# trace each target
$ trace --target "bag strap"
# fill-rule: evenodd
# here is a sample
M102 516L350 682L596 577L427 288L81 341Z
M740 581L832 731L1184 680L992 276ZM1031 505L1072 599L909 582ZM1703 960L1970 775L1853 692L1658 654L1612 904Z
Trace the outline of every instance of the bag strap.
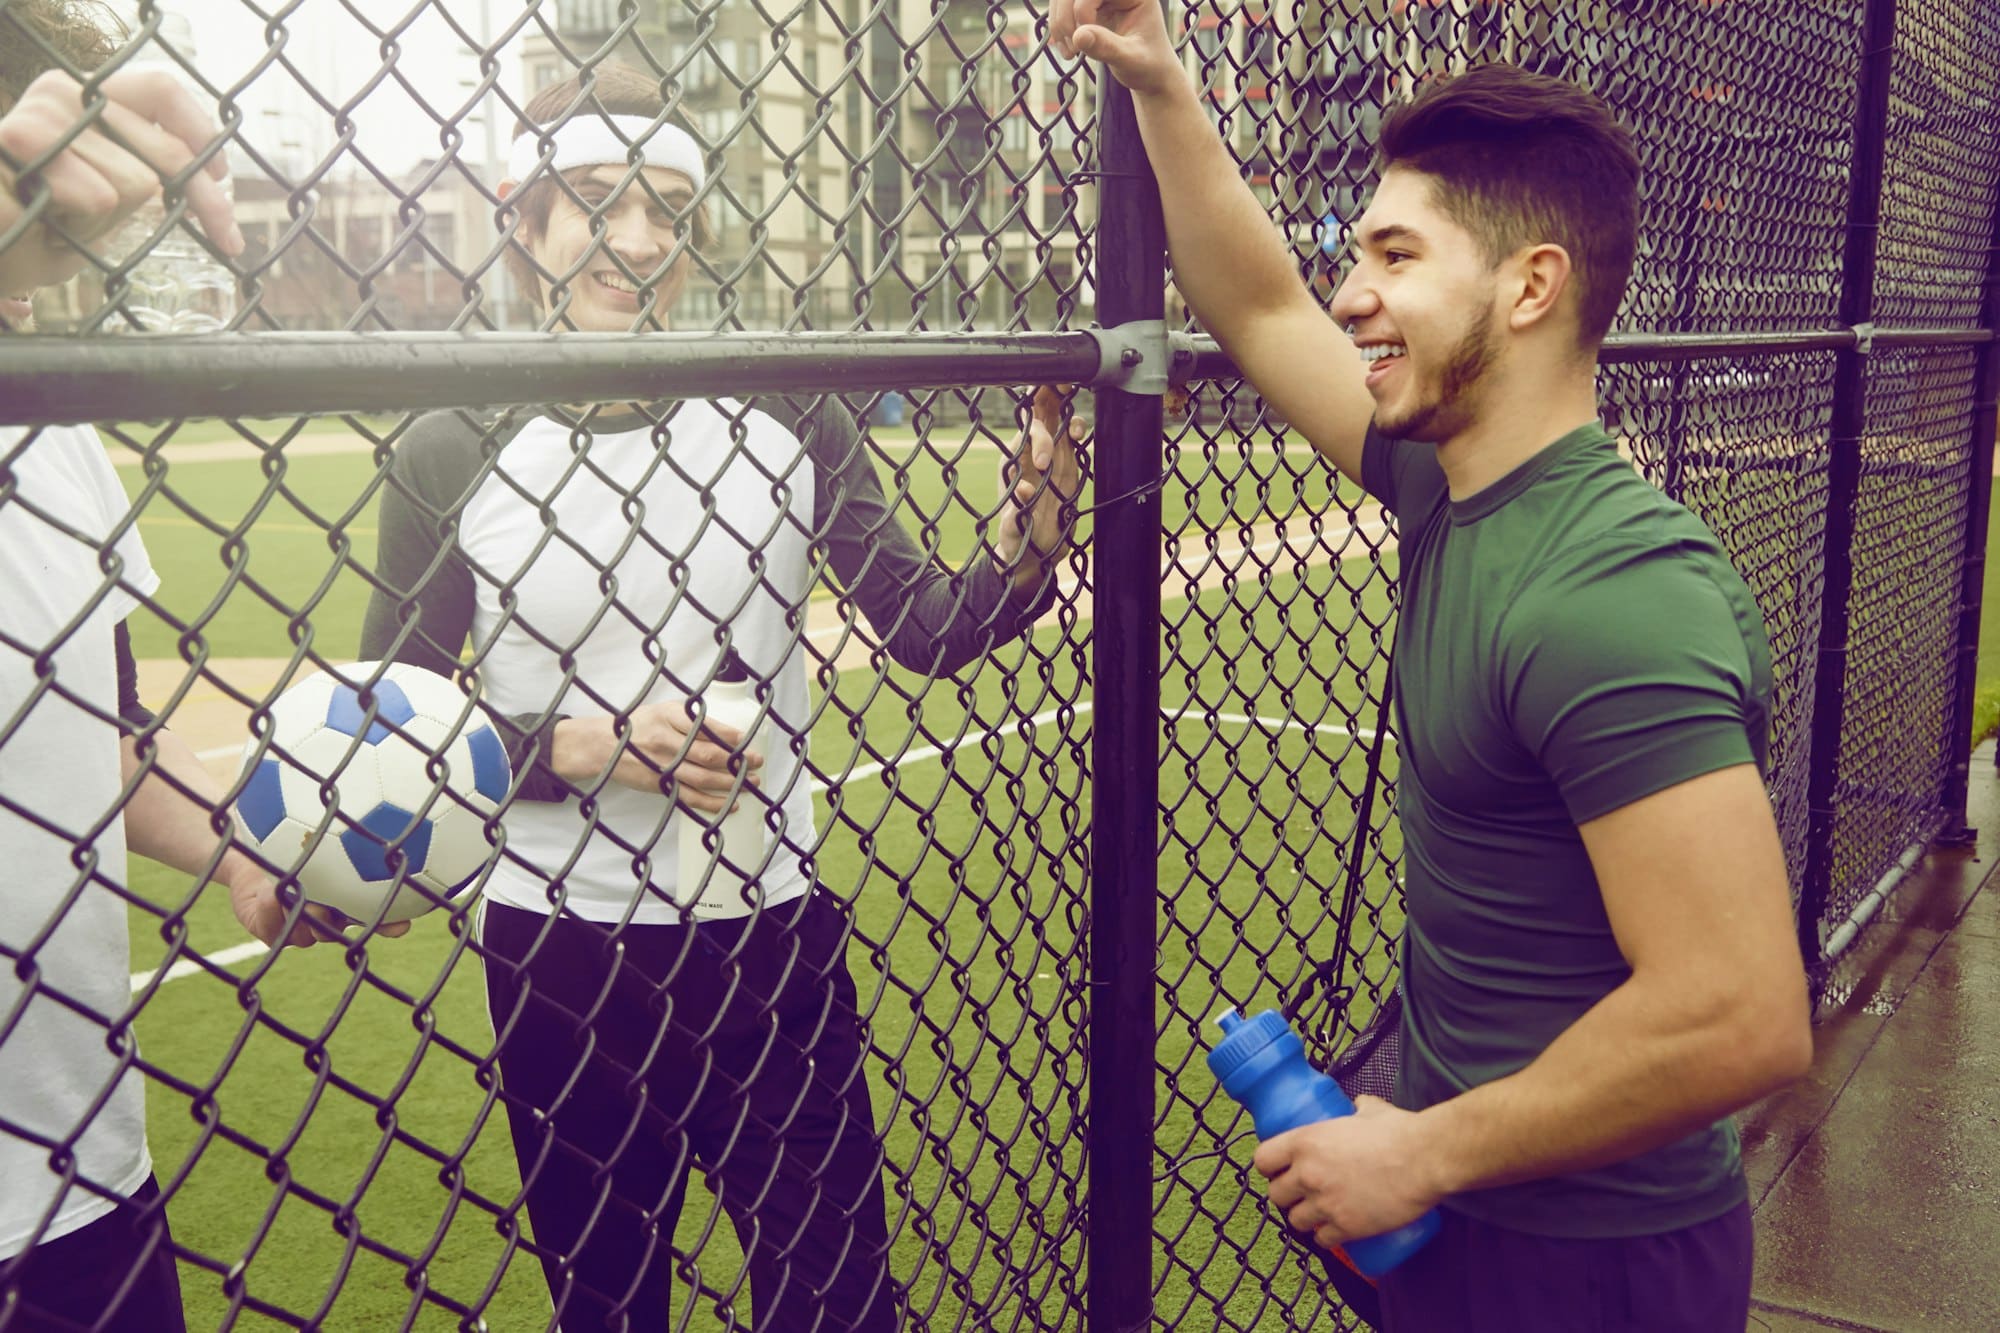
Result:
M1395 679L1393 646L1385 658L1385 681L1374 734L1369 746L1362 790L1356 803L1356 821L1347 851L1343 895L1332 957L1317 964L1308 979L1283 1003L1282 1010L1288 1023L1296 1025L1307 996L1320 995L1337 1000L1336 1009L1343 1014L1352 996L1346 993L1345 973L1355 916L1362 896L1362 873L1371 830L1371 821L1386 736L1390 730Z

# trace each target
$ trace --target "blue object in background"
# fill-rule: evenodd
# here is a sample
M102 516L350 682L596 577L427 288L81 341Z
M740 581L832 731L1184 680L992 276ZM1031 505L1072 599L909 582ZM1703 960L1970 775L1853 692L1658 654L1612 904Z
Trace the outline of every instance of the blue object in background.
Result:
M883 394L876 404L873 413L873 424L884 427L898 427L902 425L905 417L905 400L899 392L892 390Z
M1322 255L1328 257L1334 257L1340 252L1342 222L1337 214L1329 212L1321 218L1318 227L1318 242Z
M1305 1058L1303 1043L1275 1010L1267 1010L1246 1021L1231 1008L1217 1020L1225 1036L1208 1053L1207 1063L1225 1092L1250 1112L1260 1141L1313 1123L1354 1114L1356 1107L1332 1077L1312 1067ZM1440 1229L1441 1219L1434 1208L1420 1218L1384 1235L1349 1240L1342 1247L1355 1269L1372 1280L1392 1270L1428 1243Z

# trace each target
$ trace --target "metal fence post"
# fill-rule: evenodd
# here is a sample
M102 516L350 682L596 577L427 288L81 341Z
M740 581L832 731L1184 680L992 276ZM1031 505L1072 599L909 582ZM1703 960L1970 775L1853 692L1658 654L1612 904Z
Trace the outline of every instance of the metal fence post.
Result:
M1094 450L1096 507L1093 546L1093 635L1091 971L1088 1123L1087 1324L1092 1333L1132 1333L1151 1325L1152 1185L1156 1060L1155 973L1159 794L1162 523L1158 490L1164 467L1161 399L1106 388L1097 393ZM1099 132L1100 206L1094 252L1098 319L1105 327L1163 318L1165 307L1165 233L1156 181L1147 160L1130 95L1106 74L1100 74Z
M1993 232L1988 257L1982 324L1994 337L1980 350L1969 461L1968 504L1959 607L1957 682L1952 721L1945 738L1951 765L1944 802L1955 823L1941 840L1960 846L1971 842L1974 834L1968 818L1972 728L1977 684L1977 671L1996 434L1996 417L2000 417L2000 190L1996 190L1993 206Z
M1833 398L1826 531L1824 541L1824 592L1814 688L1806 866L1798 909L1798 932L1816 1006L1824 988L1824 913L1832 899L1833 859L1846 685L1855 511L1862 472L1861 446L1866 426L1867 348L1858 343L1837 353ZM1896 25L1895 0L1865 0L1862 17L1861 66L1858 74L1839 320L1851 329L1867 324L1873 307L1878 231Z

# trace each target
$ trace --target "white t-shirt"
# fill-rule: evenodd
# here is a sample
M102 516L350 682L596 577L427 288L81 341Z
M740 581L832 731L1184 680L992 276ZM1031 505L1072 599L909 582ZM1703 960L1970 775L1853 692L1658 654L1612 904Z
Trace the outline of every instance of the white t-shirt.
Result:
M534 417L501 447L494 473L472 494L458 520L458 546L478 577L471 636L488 702L501 714L539 714L560 689L559 714L600 714L689 695L709 680L722 656L716 627L727 624L733 648L752 673L771 683L771 709L764 727L762 790L779 808L761 886L767 907L796 899L811 887L803 859L816 850L812 796L802 748L812 720L799 609L806 606L816 578L809 552L815 495L812 467L797 437L766 414L725 401L680 403L664 455L650 429L595 432L581 466L568 428L548 417ZM568 910L589 920L680 924L677 849L683 815L663 796L608 784L586 815L580 802L515 802L506 815L507 848L485 890L490 897L514 907L547 913L549 867L562 867ZM562 691L565 652L573 662L574 683ZM634 901L635 885L649 882L658 891Z
M567 910L588 920L680 924L678 900L728 901L680 880L677 850L686 814L660 794L609 783L585 796L548 770L544 717L619 714L647 703L705 693L727 642L769 691L758 743L765 761L750 814L779 829L755 875L761 902L774 905L807 892L818 847L805 737L818 714L809 698L808 598L821 578L834 582L892 661L932 678L960 671L1031 628L1056 595L1053 578L1026 598L984 557L952 569L902 524L846 403L774 399L756 411L726 399L681 401L660 418L627 409L599 411L580 424L560 413L430 413L413 424L396 447L380 507L376 589L363 622L362 657L393 657L448 674L474 663L489 707L507 718L522 791L503 816L507 842L485 892L506 905L547 913L557 876Z
M113 1201L64 1180L51 1168L51 1147L19 1136L23 1131L75 1149L75 1174L120 1197L136 1192L152 1173L145 1139L144 1078L112 1049L137 1054L132 1031L109 1032L131 1005L126 900L107 885L126 881L126 841L117 799L121 787L113 627L159 585L135 527L126 527L108 554L101 549L128 513L129 502L94 430L66 427L31 431L0 427L0 865L5 867L0 896L0 1259L76 1230L112 1210ZM88 846L95 863L77 855Z

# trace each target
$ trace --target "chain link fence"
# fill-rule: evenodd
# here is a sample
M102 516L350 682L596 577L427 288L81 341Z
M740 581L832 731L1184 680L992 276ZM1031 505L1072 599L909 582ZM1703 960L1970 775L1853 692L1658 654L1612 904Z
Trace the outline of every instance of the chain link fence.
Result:
M1353 1326L1313 1260L1287 1242L1251 1174L1249 1127L1200 1062L1219 1009L1300 1000L1337 1047L1394 984L1401 917L1392 737L1367 828L1354 828L1395 630L1396 530L1206 348L1181 340L1163 414L1157 356L1093 327L1186 316L1173 297L1128 110L1089 70L1051 57L1040 7L1008 0L596 0L142 4L101 72L67 56L28 0L0 0L0 48L79 79L84 120L117 137L93 90L162 52L214 110L222 136L173 177L144 244L82 234L36 176L75 135L26 160L0 257L48 228L73 240L82 271L36 300L43 336L0 340L1 515L110 550L142 537L158 590L110 558L38 639L7 629L0 766L21 773L54 698L106 724L118 710L63 683L64 649L129 604L142 759L170 728L255 832L256 760L291 762L327 791L364 782L364 743L287 747L279 696L315 671L392 657L456 679L455 733L491 724L514 762L501 802L480 808L434 758L417 787L425 820L477 808L476 874L404 937L273 954L246 938L219 890L140 859L123 875L102 838L117 808L60 808L8 784L5 819L76 851L1 938L0 1058L52 1041L92 1052L65 1116L0 1124L80 1200L117 1192L84 1133L138 1086L191 1327L608 1327L1233 1328ZM1332 295L1386 108L1467 62L1503 58L1591 85L1634 127L1644 160L1640 260L1600 383L1606 416L1640 470L1713 526L1759 600L1773 643L1772 787L1816 986L1837 1001L1843 956L1913 851L1959 826L1993 432L2000 152L1990 132L2000 7L1989 0L1670 5L1434 0L1172 4L1186 66L1316 290ZM655 704L720 697L725 648L749 666L766 765L724 785L762 824L755 866L700 843L710 882L757 875L800 896L689 931L673 923L689 815L610 776ZM705 179L672 200L649 175L558 185L543 221L502 185L519 125L565 80L606 91L630 69L692 141ZM127 502L83 526L35 499L29 463L78 421L96 421ZM221 337L124 336L158 323L153 255L226 272ZM1070 385L1041 409L1088 440L1072 485L1019 467L1034 384ZM67 915L105 904L130 927L131 975L59 951ZM312 808L318 837L358 837L401 883L420 878L413 822L377 829ZM195 172L227 160L244 249L226 255L196 223ZM612 718L595 771L558 763L557 717ZM0 1251L0 1330L25 1325L32 1246ZM674 213L671 240L622 251L621 199ZM1014 549L1019 503L1047 516L1059 537L1045 566ZM382 689L368 691L354 722L425 744ZM609 295L651 270L682 285L650 307ZM1318 965L1341 950L1352 1002L1314 992ZM589 886L621 879L634 910L603 910ZM56 1198L15 1243L58 1240ZM560 217L583 218L574 251L551 245Z

